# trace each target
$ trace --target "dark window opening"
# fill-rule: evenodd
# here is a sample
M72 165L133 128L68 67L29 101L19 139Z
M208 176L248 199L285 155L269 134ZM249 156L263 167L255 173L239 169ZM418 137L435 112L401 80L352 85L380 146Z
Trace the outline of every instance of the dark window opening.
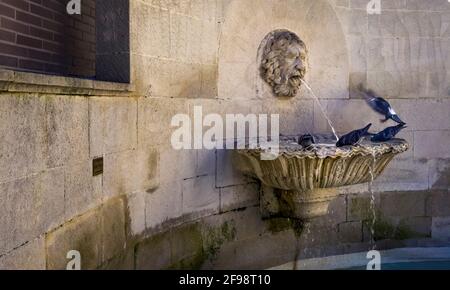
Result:
M81 15L74 14L70 15L67 11L68 0L0 0L0 68L48 74L121 82L129 82L129 1L125 0L80 0L81 6Z

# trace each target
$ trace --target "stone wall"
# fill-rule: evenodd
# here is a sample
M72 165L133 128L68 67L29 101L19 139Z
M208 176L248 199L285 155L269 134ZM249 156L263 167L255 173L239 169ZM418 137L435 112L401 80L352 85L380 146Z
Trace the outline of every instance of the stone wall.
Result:
M377 129L382 128L378 117L350 90L360 81L388 97L409 127L400 135L411 143L413 149L397 158L373 185L376 207L375 238L380 248L420 245L449 245L449 167L450 113L448 71L450 5L437 0L407 0L383 1L382 15L366 15L366 1L284 0L206 0L166 1L130 0L131 86L124 91L113 90L114 84L97 82L86 84L67 79L50 86L43 81L24 81L22 75L0 71L0 133L2 138L0 168L0 268L65 268L67 250L80 250L82 257L82 267L92 269L103 268L262 268L284 263L299 257L311 257L366 250L370 245L369 187L362 185L339 189L340 195L330 207L329 215L302 225L287 219L261 220L258 208L259 184L235 171L228 150L173 150L170 141L172 116L181 113L193 115L193 106L202 105L204 113L279 113L281 134L329 131L318 107L303 88L295 99L274 98L257 73L258 49L263 38L274 29L287 28L297 33L304 41L310 53L306 79L317 93L339 132L344 132L372 121ZM104 174L92 177L92 159L103 156Z

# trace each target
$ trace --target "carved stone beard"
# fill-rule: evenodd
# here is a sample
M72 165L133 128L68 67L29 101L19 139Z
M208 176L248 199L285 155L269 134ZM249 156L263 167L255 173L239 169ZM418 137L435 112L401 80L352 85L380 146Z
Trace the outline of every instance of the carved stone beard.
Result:
M277 31L272 34L266 45L261 66L261 76L273 89L274 94L277 96L292 97L296 95L301 85L301 81L304 77L306 72L306 47L302 41L294 33L283 30L281 31Z
M292 78L290 79L289 79L285 82L281 84L275 85L273 89L275 94L278 96L286 96L291 97L297 95L299 87L301 86L301 83L299 79Z
M305 70L296 68L286 68L284 73L288 76L281 78L281 83L275 85L273 89L274 89L274 93L278 96L287 96L292 97L297 95L298 91L302 84L301 78L302 80L305 75Z

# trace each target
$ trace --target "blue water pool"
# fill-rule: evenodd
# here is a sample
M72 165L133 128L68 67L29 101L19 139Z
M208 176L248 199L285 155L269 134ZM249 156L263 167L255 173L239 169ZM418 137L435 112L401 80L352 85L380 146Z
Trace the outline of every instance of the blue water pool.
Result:
M424 248L403 248L380 251L378 252L379 260L378 264L382 270L450 270L450 247L426 247ZM359 252L350 254L322 257L303 260L299 260L291 262L271 268L273 270L290 270L294 269L303 270L366 270L372 257L368 252Z
M415 261L413 262L388 263L381 264L381 270L450 270L450 261ZM349 268L348 270L366 270L366 267L362 266L358 267Z

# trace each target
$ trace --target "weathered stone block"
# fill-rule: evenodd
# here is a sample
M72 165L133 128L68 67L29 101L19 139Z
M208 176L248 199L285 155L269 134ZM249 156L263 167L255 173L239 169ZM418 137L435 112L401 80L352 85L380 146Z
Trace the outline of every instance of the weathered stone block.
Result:
M160 183L166 183L173 182L174 179L181 180L186 179L193 178L200 175L196 170L197 160L197 150L175 150L171 148L164 148L160 155Z
M398 11L383 11L383 13L376 15L371 15L368 19L369 29L368 31L369 35L374 36L390 37L401 36L406 37L410 31L406 30L401 19L405 15Z
M218 95L218 68L217 64L212 64L214 65L203 65L201 71L202 79L201 86L201 90L200 97L203 98L216 98Z
M105 156L104 160L103 189L104 195L109 197L136 192L151 190L155 189L159 183L159 174L158 170L159 162L159 152L153 148L147 148L140 150L133 150L116 153Z
M90 157L96 157L111 153L120 152L126 150L135 149L137 146L137 103L135 99L123 98L92 98L89 100L90 114Z
M328 219L331 224L337 224L341 222L346 221L347 217L347 207L346 196L342 195L341 195L332 200L329 205L327 215Z
M371 221L367 221L363 223L363 241L372 241L372 237L375 241L392 240L399 240L397 241L416 239L431 237L431 218L427 217L408 217L406 218L390 217L378 214L374 223Z
M438 217L443 217L450 216L450 193L447 191L432 191L427 200L427 216Z
M216 167L215 168L216 160L216 152L217 151L213 150L201 149L203 150L196 150L197 155L196 158L196 174L197 176L206 175L215 175L215 171Z
M126 243L125 222L125 213L124 202L122 198L115 198L102 205L101 209L102 225L101 223L102 245L102 249L101 254L102 262L107 261L118 255L123 253L125 248Z
M168 58L170 55L170 21L169 10L149 5L150 3L131 1L130 6L131 18L133 22L131 26L131 45L133 53L144 55Z
M92 161L89 161L81 163L67 166L64 170L65 176L65 192L64 196L65 204L65 218L69 219L75 216L83 213L90 209L99 205L103 196L102 185L102 176L97 176L93 177L92 170Z
M447 142L450 140L450 131L414 131L414 157L418 159L423 158L431 159L432 158L450 158L450 147Z
M253 239L241 240L224 244L220 249L212 262L212 267L217 270L234 269L264 269L291 261L297 252L297 240L294 233L289 230L273 234L262 235Z
M350 73L349 82L350 98L358 98L361 96L357 93L357 89L361 83L364 87L367 87L367 73L365 72L352 72Z
M414 236L419 237L431 237L432 218L430 217L408 217L410 218L405 218L400 220L399 222L399 226L407 229L411 232L412 232Z
M256 205L259 203L259 185L256 183L249 183L251 184L233 186L222 188L220 188L220 209L222 212L245 207Z
M188 16L171 13L170 16L170 36L172 40L170 43L170 56L174 59L183 61L187 61L187 52L188 42L190 41L189 36L189 22L190 18Z
M129 195L127 200L129 219L129 230L131 235L137 235L145 231L146 227L146 218L145 214L146 208L145 202L147 193L143 192L144 193L137 193Z
M350 71L355 72L362 72L367 70L367 62L368 60L367 55L367 51L366 38L362 36L355 36L351 35L347 37L347 41L349 46L350 58Z
M353 243L362 242L362 224L361 220L356 222L350 222L342 223L338 225L338 237L340 242L349 243Z
M437 0L426 1L414 0L408 0L410 1L406 1L406 7L408 10L412 10L433 11L450 11L450 9L445 1L444 2Z
M366 194L362 196L360 195L348 195L347 198L348 205L347 206L347 221L361 221L371 219L373 218L373 210L378 211L380 204L380 195L375 193L374 198L374 205L372 205L372 198L370 194Z
M303 224L303 228L301 228L299 242L302 247L306 249L321 248L325 248L331 245L335 245L339 243L338 234L338 228L337 224L331 223L324 223L324 217L319 217L307 222Z
M450 189L450 160L446 159L441 159L430 163L429 172L429 178L430 188L433 189Z
M171 93L170 89L171 71L174 61L165 59L159 59L155 57L144 56L137 54L132 54L131 58L132 64L132 78L137 92L138 92L147 97L151 96L154 97L170 97ZM140 65L133 65L138 64Z
M88 116L88 103L86 98L80 97L56 96L46 96L41 98L45 103L45 112L42 112L42 117L45 121L43 128L46 138L44 143L48 146L45 152L48 159L47 164L48 167L55 167L88 159L89 145L88 137L89 133ZM25 118L31 118L27 114Z
M350 4L350 8L355 9L365 9L367 6L367 1L361 0L349 0Z
M0 256L0 270L45 270L46 267L45 254L44 238L42 236L29 242L17 248L3 256Z
M130 249L127 249L127 251L121 254L102 264L99 269L102 270L134 270L135 265L134 254L134 248Z
M268 126L270 129L270 114L279 114L279 127L280 133L287 135L312 132L314 124L314 114L320 114L314 104L313 100L300 98L291 101L289 104L279 100L266 100L261 103L261 114L267 114L269 122Z
M145 207L146 205L145 215L146 213L146 226L149 228L154 228L158 226L164 222L168 220L177 218L182 215L182 203L183 205L182 192L181 181L174 181L170 183L162 183L159 188L145 196L146 200Z
M188 62L194 64L201 63L202 55L202 31L203 21L198 18L194 18L190 17L188 20L188 24L189 30L188 28L187 43L187 52Z
M200 41L201 47L201 59L202 63L209 64L217 64L218 60L219 44L219 25L215 19L210 20L202 21L202 40ZM215 1L207 1L204 3L215 3Z
M450 240L450 218L448 217L433 217L432 220L432 237L433 239L446 240Z
M55 169L47 172L6 183L0 184L0 205L2 214L0 216L0 254L31 240L52 228L61 224L64 218L64 172L60 169Z
M218 94L219 98L224 99L248 99L255 94L255 81L254 74L257 69L256 64L252 63L238 62L234 62L232 63L222 63L220 67L218 78Z
M68 222L46 235L47 259L47 269L65 269L69 261L67 257L67 253L72 250L76 250L80 252L81 256L81 269L95 269L99 267L104 263L119 255L123 254L125 245L125 212L123 198L116 198L108 201L102 205Z
M81 269L85 270L90 269L95 269L101 265L102 261L102 219L100 214L100 210L97 209L79 217L48 234L46 238L47 256L47 269L58 270L66 269L68 261L67 257L68 251L75 250L80 251L81 257Z
M171 68L170 92L170 96L174 97L189 98L196 98L201 97L202 77L202 65L194 63L187 64L178 62L172 64Z
M215 188L214 181L214 176L201 176L199 177L183 180L182 185L183 207L183 214L187 214L195 212L201 212L206 211L214 213L219 211L220 204L219 189Z
M390 191L408 191L427 190L429 187L428 170L429 166L428 161L423 159L419 160L406 159L396 158L389 164L385 170L373 183L372 189L377 192Z
M29 175L46 169L63 165L67 163L82 160L87 160L89 155L88 134L88 108L87 99L78 97L62 96L38 96L26 94L20 95L3 95L0 99L0 133L3 145L0 151L0 182L8 181L15 178Z
M218 244L223 244L224 241L241 240L249 239L257 237L264 233L273 232L278 232L286 229L277 230L281 227L276 227L276 223L271 223L270 220L264 221L261 218L259 211L259 207L250 207L240 211L232 211L218 215L209 216L203 219L203 227L205 248L212 247L217 248Z
M192 224L178 228L171 231L171 236L170 240L171 246L171 269L199 269L203 263L206 258L204 253L202 236L201 232L200 225L196 223Z
M381 193L381 210L383 215L390 217L418 217L425 216L425 204L427 196L427 192L393 192L389 193Z
M361 10L351 9L353 10L348 11L348 21L347 19L348 26L343 27L349 35L367 35L367 30L368 16L366 12L367 11Z
M166 146L171 148L171 138L172 134L178 127L171 127L171 122L173 117L178 114L189 114L189 108L186 100L180 99L157 98L151 97L153 98L140 98L138 101L138 138L139 148L158 145Z
M250 178L244 176L233 166L232 155L233 154L232 150L216 150L216 158L217 156L216 165L216 187L228 187L226 186L245 184L252 182Z
M340 7L344 7L349 8L350 6L350 0L334 0L334 2L335 6Z
M171 262L171 252L170 233L166 232L152 237L140 243L136 247L135 253L136 261L136 270L157 270L166 269L170 266Z
M176 150L169 148L163 148L160 157L160 182L163 183L173 182L174 178L180 180L194 178L200 176L211 175L215 175L215 170L216 157L215 150L208 150L204 149L200 150Z
M401 116L405 116L403 121L407 122L409 127L417 131L427 131L450 130L450 99L427 99L409 100L397 99L395 100L390 100L392 105ZM431 115L430 112L434 112Z
M410 72L405 73L396 71L371 71L367 72L367 86L375 91L379 95L385 97L395 97L406 98L413 97L411 90L417 90L413 93L418 93L418 86L416 82L409 81L407 84L403 85L403 79L407 77L410 80L417 80L418 74L413 72L409 73ZM370 66L384 67L386 62L388 62L382 58L375 58L369 65ZM413 87L408 87L408 83L413 85ZM395 107L397 112L402 112L396 107ZM371 51L370 55L377 55Z

